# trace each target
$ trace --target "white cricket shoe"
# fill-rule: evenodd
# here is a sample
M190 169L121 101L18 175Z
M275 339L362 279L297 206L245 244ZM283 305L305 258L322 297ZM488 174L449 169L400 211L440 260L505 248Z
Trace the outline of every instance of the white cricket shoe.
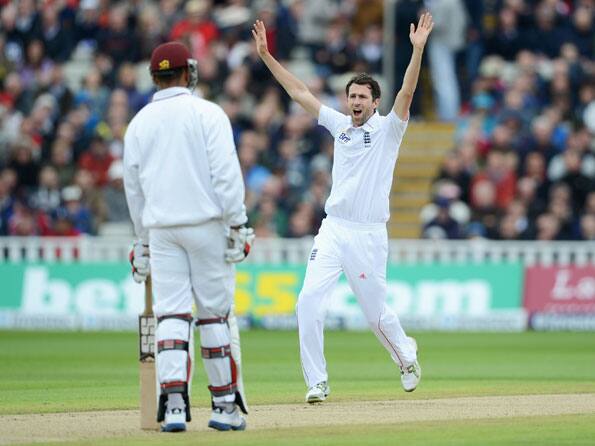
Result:
M161 428L162 432L181 432L186 431L186 416L185 409L181 408L173 408L170 410L168 409L166 410L164 422Z
M223 407L216 407L212 412L211 418L208 424L208 427L221 431L230 431L228 430L241 431L246 429L246 422L244 418L241 414L239 409L236 405L231 412L226 411Z
M307 393L305 399L307 403L312 403L323 402L327 398L330 393L330 387L328 386L326 381L323 381L310 388Z
M401 380L403 388L406 392L411 392L415 390L420 381L421 377L421 368L417 359L413 364L401 368ZM409 338L413 343L417 355L417 344L415 339L410 336Z

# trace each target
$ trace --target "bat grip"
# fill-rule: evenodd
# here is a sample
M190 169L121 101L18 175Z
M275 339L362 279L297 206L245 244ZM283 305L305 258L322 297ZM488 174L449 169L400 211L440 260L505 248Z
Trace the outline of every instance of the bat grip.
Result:
M145 285L145 291L144 295L145 299L145 305L143 315L148 316L153 316L152 287L152 283L151 274L146 278Z

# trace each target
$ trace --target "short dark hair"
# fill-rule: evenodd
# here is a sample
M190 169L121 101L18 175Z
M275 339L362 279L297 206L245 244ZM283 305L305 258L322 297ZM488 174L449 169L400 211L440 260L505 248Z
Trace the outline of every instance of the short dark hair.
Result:
M155 71L151 73L155 81L163 82L164 83L168 83L176 81L181 78L184 71L187 67L182 67L164 71Z
M377 99L381 97L381 92L379 84L376 80L366 73L361 73L356 75L350 79L345 88L346 95L349 96L349 89L352 84L364 85L368 85L372 93L372 98L373 100Z

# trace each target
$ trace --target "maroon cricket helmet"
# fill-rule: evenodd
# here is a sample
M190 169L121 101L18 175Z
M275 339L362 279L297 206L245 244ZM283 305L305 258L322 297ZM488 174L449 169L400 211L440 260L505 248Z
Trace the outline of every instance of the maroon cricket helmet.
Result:
M150 63L150 72L155 74L160 73L170 72L175 69L187 67L188 65L188 60L192 58L191 54L187 47L180 42L172 41L160 45L155 48L152 53Z

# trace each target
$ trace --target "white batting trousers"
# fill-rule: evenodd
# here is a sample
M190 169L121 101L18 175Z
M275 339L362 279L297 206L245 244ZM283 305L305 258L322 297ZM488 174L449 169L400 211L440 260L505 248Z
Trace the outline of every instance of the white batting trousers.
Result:
M387 230L385 224L358 224L329 216L323 222L314 243L308 263L303 286L298 299L297 312L302 369L307 386L311 387L328 379L324 354L324 321L328 304L341 272L345 273L347 280L359 303L370 327L398 366L408 366L416 360L416 353L413 344L406 335L395 312L386 303L387 290L386 271L388 252Z
M226 248L226 240L225 226L221 221L213 220L200 225L159 228L150 229L149 234L150 261L154 295L154 314L158 316L193 313L193 301L196 305L198 319L208 319L226 316L231 308L235 285L235 267L224 261L224 252ZM158 355L157 368L159 382L175 381L179 380L190 382L192 371L187 362L186 352L176 350L163 352ZM188 323L175 319L167 319L157 326L157 340L172 339L179 339L192 342L193 326L190 331L191 337L187 335ZM223 332L218 336L201 335L201 345L206 346L229 344L229 328L225 325L213 324L210 331L218 330ZM218 365L212 370L206 370L209 377L229 373L229 366Z

